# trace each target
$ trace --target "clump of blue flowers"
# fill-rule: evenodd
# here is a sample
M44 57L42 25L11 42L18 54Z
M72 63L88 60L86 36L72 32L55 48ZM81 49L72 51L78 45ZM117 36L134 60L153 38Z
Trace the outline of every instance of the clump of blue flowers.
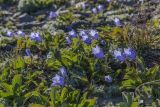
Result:
M113 52L113 56L114 56L116 60L122 63L125 61L125 56L123 52L119 49L118 49Z
M95 30L90 30L90 32L89 32L92 38L94 39L98 39L99 36L97 31Z
M60 75L56 74L52 79L52 83L51 86L63 86L61 87L65 86L65 78L67 75L67 73L65 67L62 67L58 70L60 71Z
M104 6L102 5L98 5L97 9L98 9L99 12L102 12L104 8Z
M99 13L98 12L97 8L92 8L92 12L95 14Z
M98 32L97 31L97 30L92 29L90 30L80 30L79 35L81 39L84 43L88 44L88 45L92 43L92 40L98 40L99 36ZM72 42L70 38L74 38L78 37L78 35L76 31L72 29L68 32L68 35L71 37L65 37L68 44L72 44L70 43Z
M135 50L134 50L130 48L124 48L124 50L125 58L131 61L135 60L136 58L136 54Z
M110 3L112 1L110 0L106 0L106 2Z
M130 48L124 48L123 50L121 49L114 50L113 55L114 56L116 60L122 63L127 60L132 61L134 61L136 58L136 51L134 49Z
M77 34L72 28L71 32L70 30L68 34L73 38L77 37Z
M81 32L80 30L80 36L83 42L87 44L91 44L92 40L89 36L87 32L87 31L82 30Z
M85 10L89 5L90 4L84 3L82 5L82 9L84 9Z
M103 39L100 41L101 45L106 45L105 39L104 41Z
M112 83L113 80L111 76L109 75L108 75L104 77L106 82L111 83Z
M121 25L120 19L116 18L114 19L114 23L118 28L118 26L122 26Z
M42 42L42 38L39 33L35 32L37 33L33 32L30 34L30 39L38 42Z
M65 37L66 40L68 45L72 43L72 41L69 37Z
M91 38L90 39L88 35L84 35L83 37L82 35L82 41L83 41L87 44L91 44L92 41Z
M20 36L25 36L25 33L23 31L19 30L18 32L17 30L17 35Z
M14 35L12 31L7 31L6 36L11 37L15 36Z
M54 19L59 15L55 12L51 11L49 14L49 18L52 19Z
M64 78L57 74L56 73L55 77L52 78L52 82L53 81L51 85L52 86L64 86Z
M96 57L100 59L104 57L104 54L101 48L97 45L95 45L97 46L92 48L92 52L94 55Z

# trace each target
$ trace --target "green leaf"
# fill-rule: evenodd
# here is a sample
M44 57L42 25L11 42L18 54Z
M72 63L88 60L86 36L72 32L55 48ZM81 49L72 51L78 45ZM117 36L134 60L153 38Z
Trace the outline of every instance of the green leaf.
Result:
M144 61L142 57L137 57L137 62L140 67L138 67L142 70L140 71L145 71L145 65Z
M79 80L83 82L81 83L89 84L89 82L87 78L83 76L84 77L77 76L79 75L74 75L73 78L79 79Z
M142 88L144 92L147 96L150 96L152 91L152 88L149 86L143 86Z
M55 92L57 91L55 90L59 89L57 87L53 87L51 90L50 95L51 101L51 105L53 105L53 107L57 106L56 105L56 94L59 94Z
M23 106L27 101L27 100L31 98L32 94L32 92L29 92L24 95L25 99L23 102Z
M129 105L123 102L122 101L119 105L119 107L129 107Z
M31 76L31 78L34 78L39 76L44 73L42 72L44 71L35 71Z
M19 73L18 75L15 75L12 81L12 85L14 89L16 85L21 85L22 83L22 77Z
M25 67L25 63L22 57L18 56L17 58L13 60L13 68L16 69L21 69Z
M78 55L74 53L67 50L62 50L61 53L61 62L67 67L68 67L76 63L77 61L78 63Z
M153 26L156 28L160 27L159 26L159 20L157 19L153 19Z
M10 85L6 83L1 83L0 86L0 90L1 88L0 93L0 97L4 97L13 96L14 95L13 90L13 89L12 85Z
M8 68L4 68L2 71L2 74L0 76L0 81L3 81L9 78L6 77L9 75L8 70Z
M80 91L78 90L76 90L70 93L69 94L69 101L72 102L77 102L79 98L80 94ZM76 96L76 97L75 98L75 96Z
M46 107L44 105L36 104L30 104L29 107Z
M62 104L63 103L67 97L68 91L69 90L65 87L64 87L61 92L60 100Z
M137 102L132 102L131 107L138 107L139 105L139 103Z
M79 46L77 45L79 41L79 39L77 38L73 38L73 40L71 41L73 41L71 46L73 50L75 50L79 49Z
M157 75L159 71L159 66L155 66L151 68L146 72L146 77L151 80L154 80Z
M122 82L122 87L129 89L132 89L130 88L134 89L137 87L135 86L136 84L134 80L128 79L130 80L126 80Z
M0 107L5 107L4 104L0 103Z
M96 102L96 98L92 98L94 99L86 99L82 101L84 102L80 102L82 103L77 106L79 107L94 107Z
M54 70L57 69L58 71L59 67L61 67L62 66L61 62L57 60L50 59L49 58L46 62L47 67Z

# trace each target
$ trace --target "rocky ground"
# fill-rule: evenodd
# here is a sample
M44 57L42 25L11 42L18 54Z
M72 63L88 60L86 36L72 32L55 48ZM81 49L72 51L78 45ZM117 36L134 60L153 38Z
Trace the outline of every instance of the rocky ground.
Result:
M139 3L132 1L124 1L118 0L121 2L114 1L114 3L113 3L116 8L116 10L114 7L110 7L114 9L109 9L109 11L105 11L103 16L100 18L102 19L101 21L105 22L104 25L113 23L113 19L116 17L121 18L119 19L126 21L123 23L130 22L133 24L138 24L143 23L148 20L146 19L158 18L159 20L160 16L160 5L159 0L149 0L148 2L144 2L143 4L139 2ZM19 12L16 6L17 5L1 5L0 8L0 26L5 28L9 26L9 28L16 29L21 29L30 30L34 27L41 27L45 25L48 21L48 15L50 11L50 10L46 9L47 10L41 10L37 12L29 14L27 13L23 13ZM61 13L69 11L67 7L60 7L59 10L57 10L61 15ZM84 2L77 3L73 4L73 8L75 8L84 3ZM81 12L79 13L75 13L75 16L82 17L83 13ZM90 13L89 11L85 13ZM52 11L56 11L54 10L52 10ZM3 29L2 27L1 30Z

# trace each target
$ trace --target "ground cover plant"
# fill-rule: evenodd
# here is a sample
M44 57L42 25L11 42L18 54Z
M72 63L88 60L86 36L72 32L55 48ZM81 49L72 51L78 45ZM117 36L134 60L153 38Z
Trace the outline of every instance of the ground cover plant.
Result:
M153 0L134 0L130 1L114 0L38 0L0 0L0 107L83 107L160 107L160 19L160 2Z

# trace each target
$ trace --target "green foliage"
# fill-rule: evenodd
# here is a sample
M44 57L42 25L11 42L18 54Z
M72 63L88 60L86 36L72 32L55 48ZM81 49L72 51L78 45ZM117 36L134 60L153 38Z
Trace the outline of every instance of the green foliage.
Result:
M133 68L126 69L126 73L124 77L124 81L122 83L122 88L129 89L134 89L138 86L146 82L158 80L160 79L160 75L158 74L160 74L159 70L159 66L155 66L155 67L148 69L142 70L144 71L137 70Z
M74 107L78 106L79 107L93 107L95 104L96 99L95 98L91 99L87 99L87 98L86 94L88 93L80 94L82 93L78 90L75 90L70 92L66 87L61 90L62 91L57 90L58 87L54 87L56 88L52 88L51 90L50 99L51 97L51 102L50 102L53 107L61 106Z
M71 25L71 24L76 22L78 20L74 15L72 12L68 12L63 14L57 19L57 21L59 26L67 26Z
M120 107L138 107L140 105L138 101L135 100L137 99L134 99L133 95L131 93L127 93L123 92L124 102L122 102L120 103Z
M63 6L66 2L67 4L67 0L54 0L54 4L55 4L59 6Z
M148 98L143 100L145 101L149 100L148 96L152 96L153 103L160 97L160 92L155 88L159 83L160 74L159 71L159 66L155 66L151 68L147 68L142 60L138 58L135 62L125 61L126 67L119 69L112 74L114 68L108 64L113 63L108 60L112 56L108 53L108 49L113 47L107 44L103 50L106 54L104 59L100 60L96 58L92 55L92 48L97 44L101 45L99 40L95 40L91 45L87 45L80 40L80 38L73 38L70 46L66 45L65 39L66 34L62 33L52 36L49 32L41 32L41 35L44 39L41 44L35 41L31 41L28 37L21 38L14 38L14 42L17 45L14 51L17 54L6 63L1 65L0 86L0 97L4 99L4 104L13 106L14 105L22 106L23 105L38 106L42 105L46 106L48 105L55 106L69 106L73 107L78 105L78 107L93 107L96 102L95 98L90 99L90 94L93 94L98 97L101 95L99 90L95 91L95 83L106 87L105 92L103 91L108 97L113 97L121 95L122 90L128 91L130 90L135 91L136 98L130 99L131 95L126 95L124 102L118 103L123 107L135 106L139 105L138 99ZM57 73L63 65L67 70L68 77L65 80L68 86L63 88L59 87L50 87L53 75ZM104 31L99 34L107 41L112 40L114 42L120 41L113 36L119 34L123 35L120 28L111 29L107 28L99 28ZM109 74L113 77L113 84L107 84L104 80L104 76ZM20 54L24 52L25 48L31 49L32 55L28 57ZM112 32L110 37L105 37L106 32ZM6 45L13 41L3 41ZM118 76L124 77L117 82ZM42 56L46 58L44 60ZM32 105L29 103L33 103Z
M52 5L54 0L20 0L18 5L18 9L23 12L28 12L28 13L36 11L39 9L45 8L51 6Z
M147 96L152 96L154 101L160 96L160 92L154 88L158 83L159 77L159 65L151 68L146 68L144 63L142 59L137 58L136 62L126 62L126 67L122 69L118 69L113 75L112 72L112 67L108 64L112 62L107 62L110 57L109 53L101 60L95 58L92 54L92 47L101 42L99 40L95 41L90 45L87 45L80 40L80 38L76 38L72 39L72 44L69 46L67 46L64 38L65 34L63 33L52 36L49 32L41 32L41 35L44 39L42 43L31 41L28 37L20 38L14 38L16 42L13 42L17 45L14 51L17 55L13 58L7 63L2 65L1 69L0 82L0 95L5 101L3 104L22 106L20 105L27 105L34 106L29 103L36 104L58 106L69 106L73 107L77 105L80 107L86 106L87 107L92 107L95 103L95 98L89 99L90 94L94 93L98 98L99 94L100 96L99 91L94 91L95 87L93 86L96 84L102 85L106 85L107 88L105 90L108 97L114 97L118 95L120 96L122 90L131 90L135 91L136 98L143 98ZM65 81L68 85L68 87L61 88L57 87L52 88L50 85L53 77L62 66L66 67L68 76ZM121 34L121 29L117 28L113 29L111 37L106 37L104 36L106 32L111 32L111 29L107 28L102 28L103 31L100 35L107 41L112 40L115 42L120 40L113 40L115 35ZM125 106L127 107L132 105L134 106L140 104L129 97L124 97L129 99L125 102L120 103L121 106ZM114 84L106 84L104 80L104 75L112 74ZM19 53L24 52L25 48L31 49L32 55L30 56L24 56ZM108 45L102 50L107 53L109 48L113 48ZM123 78L123 79L119 81L115 81L120 74ZM11 41L5 42L7 41L2 41L7 44ZM44 61L41 56L46 57ZM147 99L144 100L147 101Z
M143 102L150 105L156 100L159 99L160 95L159 87L160 85L159 86L160 80L160 71L159 66L154 66L154 67L147 69L149 68L145 68L141 67L143 69L139 70L141 69L130 68L126 69L125 74L123 79L121 88L124 90L134 90L135 92L135 96L140 99L142 99L146 102Z
M10 4L18 2L18 0L0 0L0 4Z

